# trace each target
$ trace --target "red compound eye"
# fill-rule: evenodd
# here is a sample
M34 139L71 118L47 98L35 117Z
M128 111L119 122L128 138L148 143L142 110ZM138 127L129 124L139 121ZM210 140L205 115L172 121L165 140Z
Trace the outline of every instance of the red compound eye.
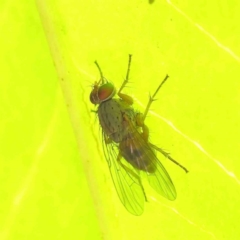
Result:
M98 93L98 98L100 103L107 100L111 98L115 95L115 86L114 88L113 84L109 83L107 83L103 84L100 88L99 86Z

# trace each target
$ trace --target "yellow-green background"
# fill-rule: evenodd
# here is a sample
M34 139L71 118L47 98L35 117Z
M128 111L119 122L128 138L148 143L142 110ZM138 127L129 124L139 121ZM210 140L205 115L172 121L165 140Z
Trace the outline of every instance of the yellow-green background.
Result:
M229 239L234 240L240 238L239 220L240 186L240 43L240 2L235 0L189 1L174 1L155 0L151 5L147 0L119 1L101 0L79 1L74 0L24 1L11 1L3 0L0 4L0 64L1 68L0 103L0 240L43 239L161 239L167 240L178 239ZM145 213L139 217L132 216L123 207L119 201L109 175L108 169L102 153L97 122L88 98L92 83L100 77L93 62L97 59L106 77L119 87L125 75L129 52L134 55L130 76L131 81L126 91L136 99L136 108L142 111L146 104L149 92L153 92L167 72L171 77L162 88L147 120L153 142L170 152L172 156L186 166L191 171L187 174L164 158L160 158L170 173L177 189L178 197L175 202L167 201L146 186L149 202L145 204Z

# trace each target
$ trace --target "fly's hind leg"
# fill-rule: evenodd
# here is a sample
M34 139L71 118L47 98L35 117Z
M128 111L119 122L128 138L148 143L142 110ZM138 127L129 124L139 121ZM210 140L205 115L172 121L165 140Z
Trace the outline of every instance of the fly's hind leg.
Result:
M142 133L141 133L143 138L149 145L149 146L158 151L171 161L177 165L181 168L187 173L188 171L187 169L171 157L169 153L166 152L160 148L152 144L148 141L149 135L149 130L147 126L146 126L144 122L151 105L156 99L155 98L156 95L164 83L165 83L169 76L167 74L166 76L161 83L153 95L149 97L149 100L146 108L144 114L138 113L136 116L136 125L142 128Z
M149 143L150 146L154 149L160 152L161 153L167 158L175 164L179 166L181 168L187 173L189 172L185 167L171 157L169 153L166 152L162 149L158 147L153 144Z
M129 54L129 58L127 72L126 77L120 88L118 92L118 96L129 105L132 105L133 103L133 98L128 95L121 93L121 92L128 82L129 78L130 69L132 56L133 55Z
M149 130L147 126L144 123L143 115L140 112L136 117L136 122L137 126L141 127L142 128L142 132L141 134L144 140L148 143L150 147L156 150L162 154L171 161L177 165L181 168L187 173L188 173L188 170L182 165L171 157L169 153L166 152L162 149L156 146L148 141L149 135Z

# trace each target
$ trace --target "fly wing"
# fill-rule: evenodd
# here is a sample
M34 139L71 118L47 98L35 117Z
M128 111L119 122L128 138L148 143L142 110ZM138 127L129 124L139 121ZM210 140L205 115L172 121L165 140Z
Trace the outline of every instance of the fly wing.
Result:
M144 140L142 136L133 124L130 123L130 132L131 138L130 136L128 141L127 139L125 144L128 146L129 152L126 154L125 159L137 168L142 170L142 172L147 178L151 187L155 190L161 195L170 200L176 200L176 190L172 181L168 173L162 164L158 159L153 149L148 142Z
M118 148L118 144L112 142L110 143L105 143L105 139L108 137L102 131L102 139L104 154L108 164L112 179L119 197L122 203L128 211L134 215L142 215L144 208L144 203L146 198L145 195L144 190L142 186L138 171L135 170L130 164L126 164L122 163L120 159L118 159L119 150Z

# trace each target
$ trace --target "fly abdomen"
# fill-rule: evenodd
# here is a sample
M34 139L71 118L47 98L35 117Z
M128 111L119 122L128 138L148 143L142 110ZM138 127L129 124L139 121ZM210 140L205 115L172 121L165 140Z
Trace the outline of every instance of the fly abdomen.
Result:
M119 145L120 154L122 155L127 162L131 164L134 168L150 173L154 173L156 169L156 165L154 163L155 155L148 144L144 145L140 145L135 139L131 138L127 138L122 141Z

